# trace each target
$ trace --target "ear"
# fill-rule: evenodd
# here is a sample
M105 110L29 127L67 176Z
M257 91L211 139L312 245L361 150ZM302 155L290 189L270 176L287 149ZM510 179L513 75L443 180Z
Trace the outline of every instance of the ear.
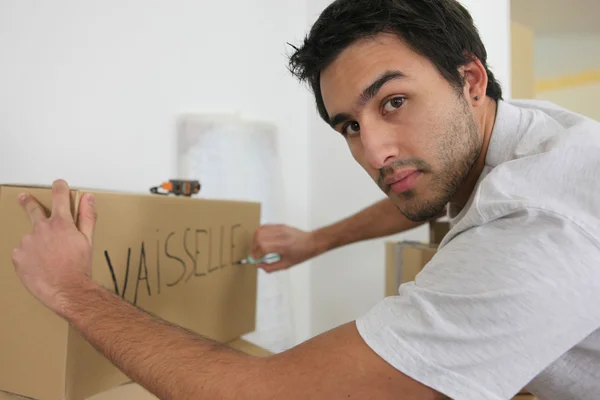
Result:
M470 62L461 66L459 70L464 80L464 88L463 86L464 95L468 102L473 108L482 105L486 94L488 81L488 77L484 67L478 58L473 58Z

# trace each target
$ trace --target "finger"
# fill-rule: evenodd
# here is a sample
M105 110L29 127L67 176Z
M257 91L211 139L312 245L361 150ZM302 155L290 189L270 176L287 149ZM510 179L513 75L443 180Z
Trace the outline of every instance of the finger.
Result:
M281 237L281 229L276 225L263 225L257 229L254 234L254 238L253 239L254 243L260 243L265 241L277 239L277 238Z
M262 268L266 273L270 274L279 270L278 268L273 268L275 267L267 265Z
M261 250L263 254L278 253L282 255L288 252L289 248L289 247L277 240L273 241L271 241L262 243L260 247Z
M84 194L81 199L79 204L78 227L79 231L83 233L88 240L90 244L93 243L93 236L96 222L97 218L97 214L95 206L94 197L90 194Z
M29 194L20 194L18 198L19 202L29 217L32 224L35 226L37 223L47 219L46 213L42 206Z
M266 272L270 272L269 269L269 265L267 264L262 263L255 265L259 268L262 269Z
M251 256L256 258L256 257L260 256L260 234L261 228L259 228L254 232L252 246L250 252Z
M264 264L264 263L259 265L262 269L269 273L279 270L284 269L285 265L284 265L283 261L279 261L271 264Z
M52 216L60 216L69 219L73 220L71 209L70 193L70 189L66 181L62 180L55 180L52 186Z
M262 247L259 243L255 242L254 243L252 247L251 252L252 253L250 253L253 258L258 259L262 257L265 253Z

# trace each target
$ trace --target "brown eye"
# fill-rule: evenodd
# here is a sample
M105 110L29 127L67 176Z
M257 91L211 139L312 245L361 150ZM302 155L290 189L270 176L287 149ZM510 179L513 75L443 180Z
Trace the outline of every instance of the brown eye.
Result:
M353 121L344 126L343 131L342 131L344 135L349 136L355 135L359 133L360 127L359 123L355 121Z
M384 110L387 112L391 112L399 108L404 104L405 98L403 97L395 97L387 101L384 105Z

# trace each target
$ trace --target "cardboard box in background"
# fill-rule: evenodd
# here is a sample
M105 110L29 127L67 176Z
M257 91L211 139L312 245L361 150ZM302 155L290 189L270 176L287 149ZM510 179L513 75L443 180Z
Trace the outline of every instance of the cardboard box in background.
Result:
M207 200L150 195L136 195L96 191L95 197L98 214L93 255L93 280L145 310L221 343L227 343L255 329L257 278L257 269L251 266L231 264L249 254L253 235L260 222L260 203ZM0 389L32 398L44 400L80 400L128 382L127 378L66 323L35 300L23 286L14 272L10 254L25 234L31 231L29 219L16 201L18 194L24 191L31 193L47 208L51 209L51 189L3 185L0 191ZM76 213L82 191L72 190L71 195Z
M429 243L439 245L444 237L449 232L450 228L450 222L442 220L437 220L429 222Z
M139 385L134 383L128 383L93 396L86 400L157 400L157 398L148 392ZM251 355L259 357L265 357L272 354L270 352L242 339L238 339L227 344L230 347ZM0 392L0 400L19 400L24 399L21 397Z
M435 253L439 244L450 229L450 222L442 220L437 220L429 222L429 243L424 243L411 241L393 242L386 242L385 246L385 297L390 296L397 295L399 287L402 283L413 281L416 276L431 259Z
M385 264L385 297L398 295L398 291L401 284L406 282L413 281L417 275L425 265L432 258L436 251L438 245L423 243L406 241L404 242L386 242Z

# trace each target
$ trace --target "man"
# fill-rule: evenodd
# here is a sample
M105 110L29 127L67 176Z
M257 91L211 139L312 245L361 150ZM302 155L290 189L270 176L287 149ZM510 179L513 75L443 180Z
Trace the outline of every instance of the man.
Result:
M13 254L16 272L32 294L78 329L90 342L133 379L162 399L236 398L263 399L509 399L525 385L542 400L595 399L600 391L600 307L599 222L600 124L547 103L502 101L501 89L486 65L486 51L467 11L455 0L337 0L323 12L301 47L291 56L291 71L311 84L321 116L346 140L352 154L408 220L423 221L438 215L448 203L453 225L436 255L414 282L401 285L398 296L389 297L364 316L276 356L262 359L247 356L206 340L141 311L95 284L89 277L95 215L92 197L82 198L79 226L73 225L66 182L58 181L53 185L53 207L50 219L29 195L19 197L35 227ZM390 206L382 203L380 212L394 214Z

